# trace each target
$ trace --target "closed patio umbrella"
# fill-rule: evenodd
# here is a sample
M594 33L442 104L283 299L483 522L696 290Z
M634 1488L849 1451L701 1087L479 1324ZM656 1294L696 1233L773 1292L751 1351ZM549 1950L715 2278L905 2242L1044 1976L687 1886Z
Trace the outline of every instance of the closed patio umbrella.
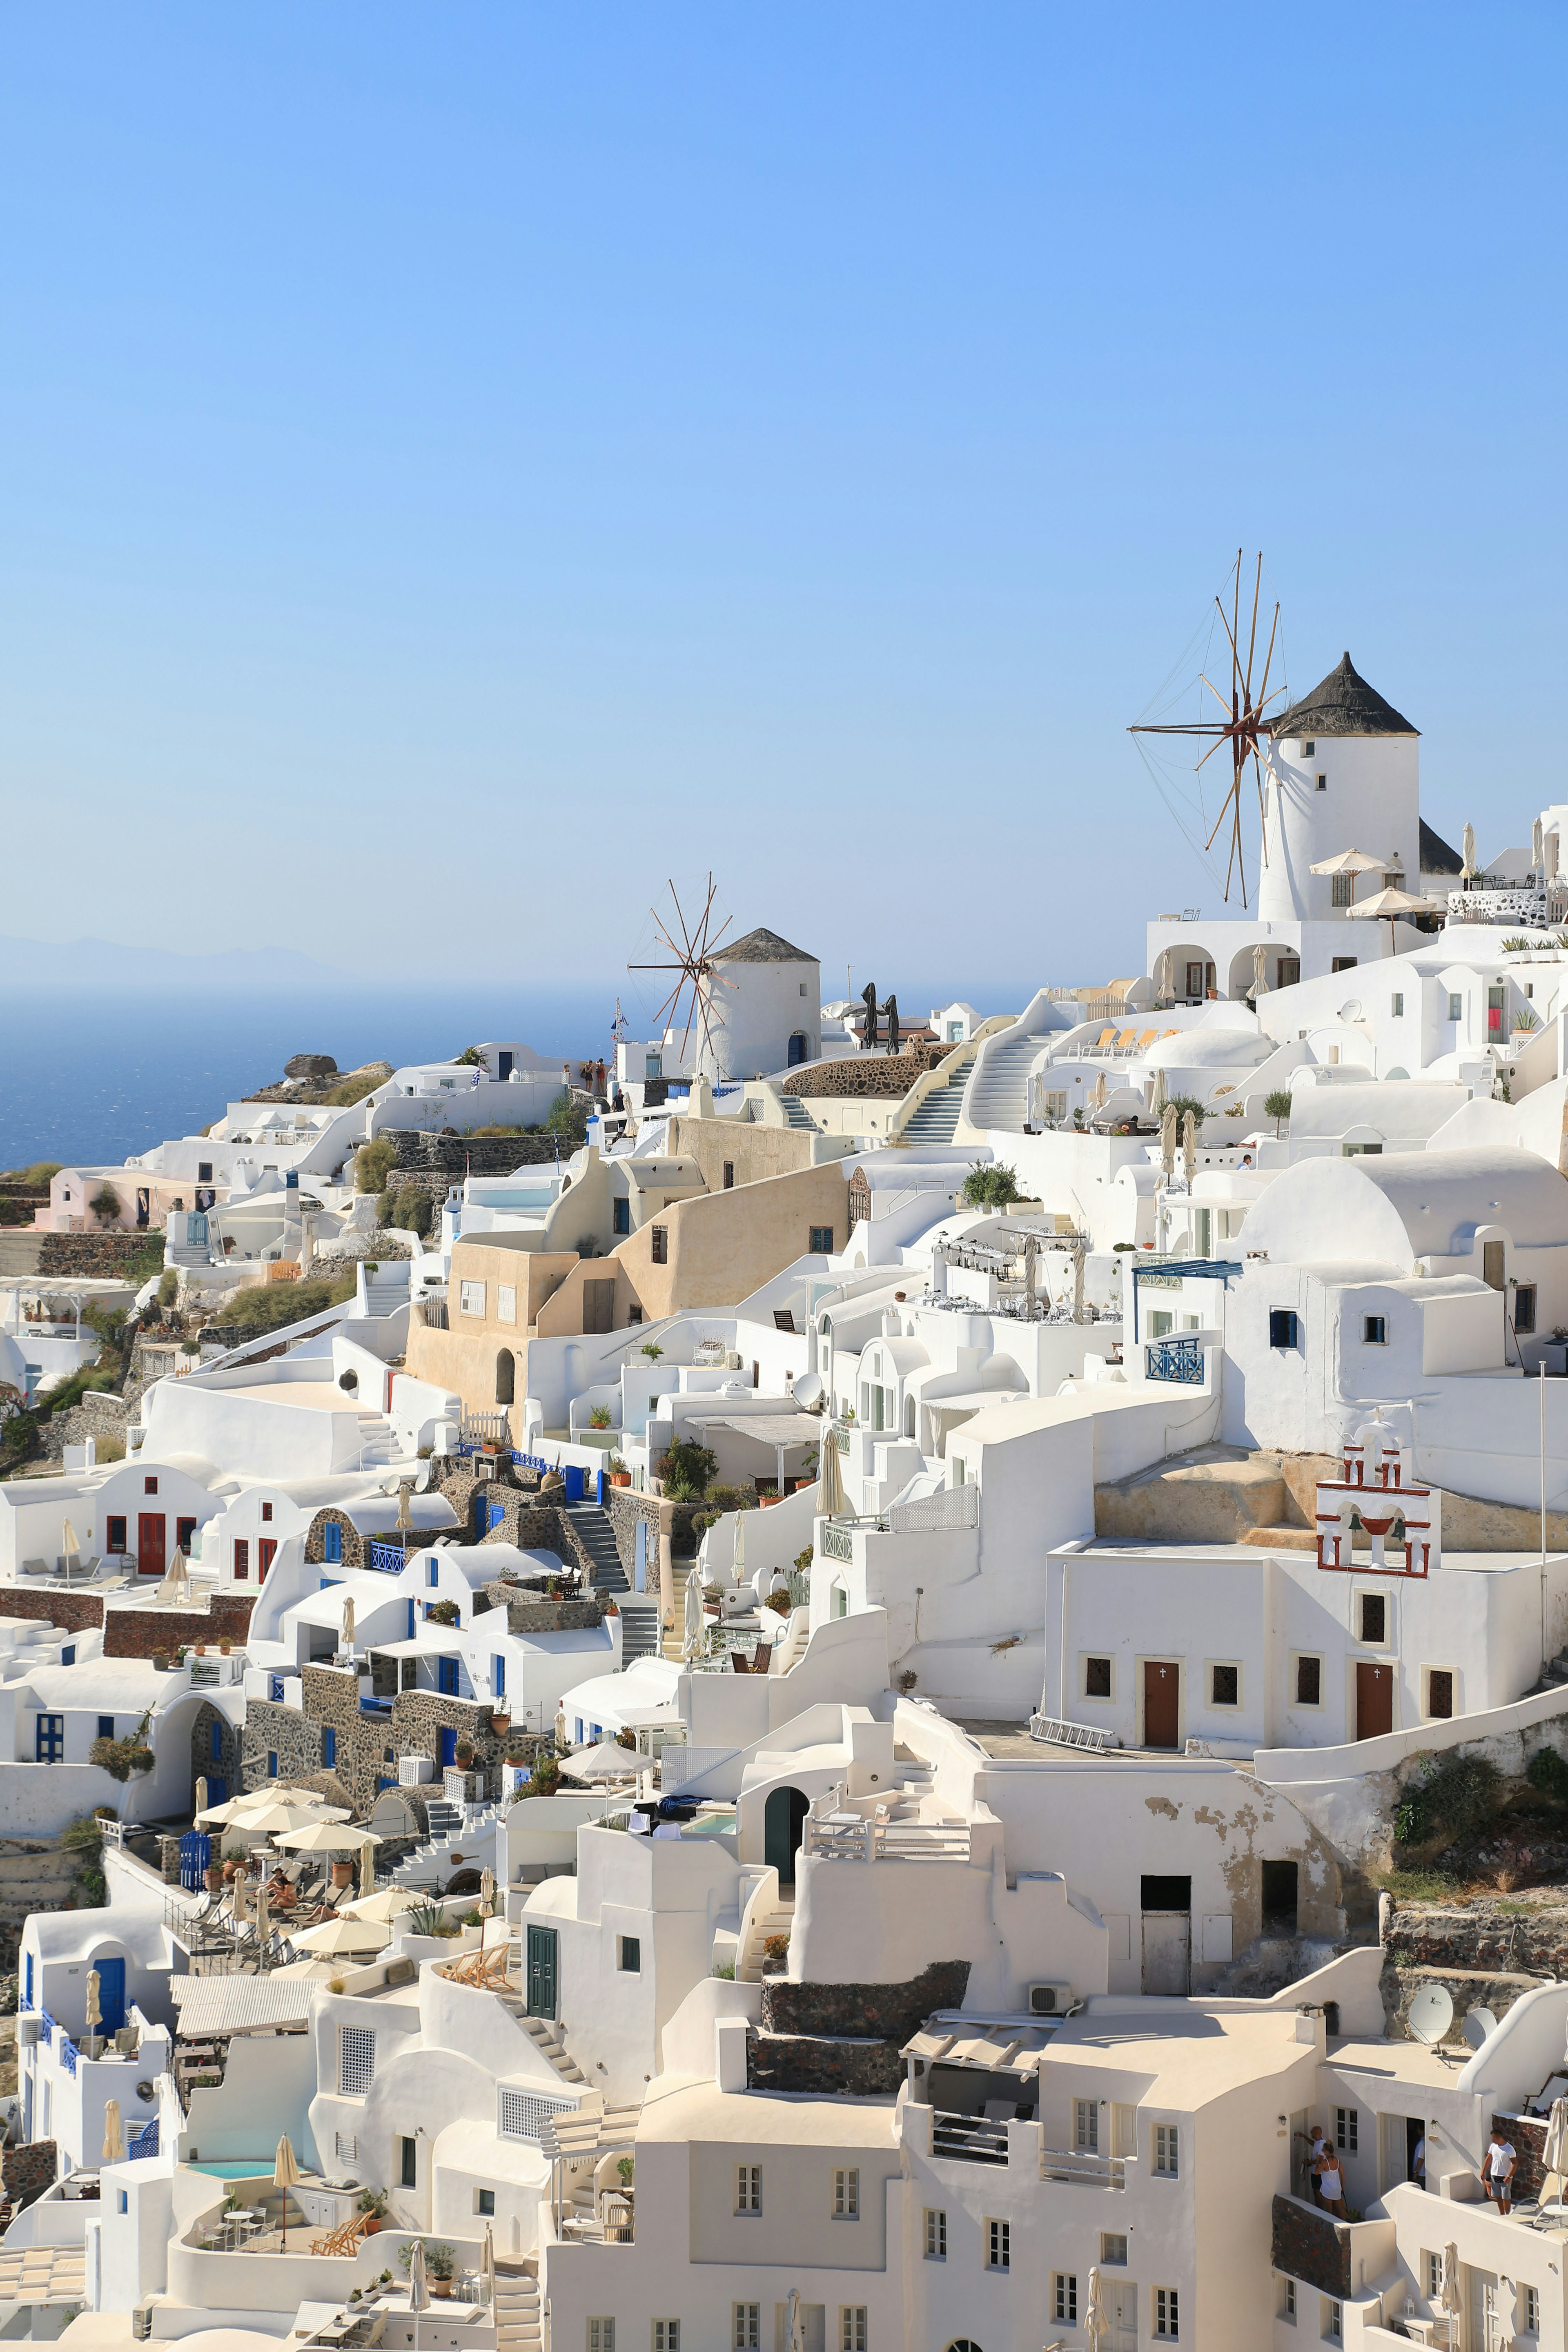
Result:
M67 1561L79 1552L79 1545L73 1522L67 1517L62 1521L61 1539L63 1555Z
M702 1655L704 1645L704 1635L701 1579L694 1561L687 1576L684 1601L682 1660L689 1664Z
M285 2132L280 2137L276 2150L273 2180L274 2186L283 2193L281 2229L282 2246L286 2248L288 2191L298 2183L300 2177L299 2168L289 2136Z
M270 1927L266 1881L264 1877L258 1886L255 1916L256 1932L258 1945L265 1945Z
M106 2104L104 2117L104 2137L102 2158L104 2162L117 2162L124 2159L124 2146L120 2103L111 2097Z
M746 1512L737 1512L732 1559L732 1572L736 1584L742 1580L744 1574L744 1534Z
M1473 877L1476 872L1475 859L1476 854L1475 831L1472 824L1467 823L1463 829L1462 843L1462 880Z
M490 2222L487 2221L481 2263L482 2300L494 2312L496 2278L493 2231Z
M359 1861L360 1893L366 1897L374 1893L375 1869L373 1846L367 1845L361 1850Z
M1253 950L1253 995L1268 992L1268 985L1265 973L1267 950L1262 943L1256 943Z
M100 2000L100 1981L97 1969L89 1969L87 1973L85 2018L88 2029L89 2056L95 2056L96 2029L101 2021L101 2011Z
M847 1507L843 1481L837 1432L828 1424L824 1431L819 1468L817 1506L819 1513L831 1517L842 1515Z
M1448 2340L1452 2346L1455 2332L1453 2323L1460 2315L1462 2308L1458 2255L1456 2242L1449 2241L1444 2248L1438 2301L1438 2309L1449 2318Z
M416 2352L418 2340L418 2315L428 2307L430 2298L427 2281L424 2242L416 2242L409 2260L409 2308L414 2319L414 2346Z
M195 1784L194 1800L194 1809L195 1818L198 1822L207 1809L209 1790L206 1776L198 1776Z
M1559 2096L1552 2101L1544 2143L1542 2159L1543 2178L1539 2202L1542 2207L1553 2200L1552 2184L1555 2179L1555 2199L1560 2200L1564 2181L1568 2179L1568 2097Z
M481 1870L480 1904L482 1911L487 1914L493 1913L496 1892L496 1882L493 1871L488 1865Z
M1087 2342L1091 2348L1099 2347L1109 2331L1110 2320L1105 2308L1100 2268L1095 2264L1088 2272L1088 2290L1084 2318L1084 2331Z

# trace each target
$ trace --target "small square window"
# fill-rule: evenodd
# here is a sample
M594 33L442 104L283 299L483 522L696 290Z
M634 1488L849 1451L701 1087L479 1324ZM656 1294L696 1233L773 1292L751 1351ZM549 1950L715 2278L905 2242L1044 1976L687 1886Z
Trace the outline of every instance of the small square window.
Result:
M1447 1017L1450 1022L1460 1022L1463 1018L1463 997L1461 992L1456 992L1448 993L1447 1005Z
M724 1160L722 1164L722 1190L734 1189L734 1165L733 1161Z
M157 1476L149 1475L144 1477L143 1490L145 1495L154 1496L159 1492Z
M810 1226L808 1246L810 1254L826 1255L834 1253L834 1227L830 1226Z
M1009 2221L997 2219L988 2219L985 2223L986 2268L994 2271L1005 2271L1010 2269L1011 2226Z
M209 1183L213 1181L213 1162L198 1162L197 1182L205 1184Z
M1363 1343L1371 1345L1385 1345L1387 1340L1385 1317L1369 1315L1363 1318Z
M1314 739L1303 739L1301 744L1301 757L1306 758L1311 758L1315 756L1316 744Z
M1155 2175L1170 2178L1177 2177L1179 2171L1178 2154L1178 2126L1174 2125L1157 2125L1153 2127L1152 2154L1152 2168Z
M112 1739L115 1735L114 1727L116 1718L111 1715L100 1715L97 1719L97 1738Z
M945 2261L947 2252L947 2218L944 2209L926 2209L924 2216L924 2245L925 2260Z
M652 2322L652 2352L679 2352L679 2320L672 2318L656 2319Z
M1101 2233L1100 2242L1100 2263L1104 2267L1121 2267L1126 2265L1128 2242L1126 2235L1121 2233Z
M476 2212L482 2217L493 2217L495 2213L495 2191L488 2189L479 2189L476 2192Z
M868 2306L840 2306L839 2352L867 2352Z
M1108 1657L1089 1657L1085 1660L1084 1695L1088 1697L1110 1699L1112 1696L1112 1661Z
M1269 1329L1268 1345L1274 1349L1295 1349L1298 1344L1299 1320L1295 1311L1285 1309L1270 1309L1269 1314Z
M661 1224L653 1224L650 1229L651 1263L661 1265L668 1264L668 1228Z
M1387 1599L1381 1593L1364 1592L1360 1595L1360 1638L1363 1643L1377 1645L1383 1645L1387 1640Z
M1297 2287L1295 2280L1283 2276L1279 2281L1279 2315L1294 2326L1297 2316Z
M1239 1667L1235 1664L1216 1664L1211 1667L1211 1704L1215 1706L1234 1707L1239 1705Z
M273 1518L273 1506L271 1502L264 1501L260 1507L260 1517L263 1524L270 1524Z
M1335 874L1331 878L1331 905L1337 908L1348 908L1352 903L1353 876ZM1322 789L1321 780L1319 788Z
M129 2207L129 2195L127 2189L121 2189L117 2192L117 2210L120 2214L128 2214Z
M747 2215L760 2214L762 2210L762 2169L760 2166L740 2165L736 2174L736 2213Z
M1534 1285L1518 1284L1515 1289L1513 1319L1516 1334L1532 1334L1536 1328L1536 1288Z
M1317 772L1315 780L1315 789L1321 793L1326 792L1327 786L1327 780L1326 773Z
M1295 1702L1298 1706L1315 1707L1321 1706L1321 1657L1313 1655L1299 1655L1296 1661L1295 1685Z
M618 1938L617 1966L620 1971L633 1973L640 1972L640 1938L623 1936Z
M1454 1675L1451 1670L1430 1669L1428 1675L1427 1715L1430 1718L1451 1719L1454 1714Z
M859 2219L859 2168L835 2168L833 2175L833 2217L837 2219Z

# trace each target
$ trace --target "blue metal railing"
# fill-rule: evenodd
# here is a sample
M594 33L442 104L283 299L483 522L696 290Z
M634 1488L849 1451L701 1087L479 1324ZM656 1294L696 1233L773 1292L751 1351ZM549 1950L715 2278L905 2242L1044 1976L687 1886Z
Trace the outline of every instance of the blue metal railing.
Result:
M68 2034L62 2034L58 2053L60 2062L68 2074L74 2078L77 2073L78 2050Z
M180 1843L180 1883L186 1891L197 1891L203 1886L211 1858L212 1842L206 1832L193 1831L183 1834Z
M39 2014L45 2038L51 2042L56 2032L60 2030L58 2023L46 2009L40 2006Z
M127 2157L132 2160L157 2156L159 2152L159 2121L155 2118L141 2131L132 2136L127 2145Z
M1194 1337L1165 1339L1145 1346L1146 1376L1151 1380L1180 1384L1201 1385L1203 1379L1203 1353L1201 1342Z
M400 1573L405 1563L405 1555L402 1544L373 1538L370 1542L368 1565L372 1570L383 1572Z

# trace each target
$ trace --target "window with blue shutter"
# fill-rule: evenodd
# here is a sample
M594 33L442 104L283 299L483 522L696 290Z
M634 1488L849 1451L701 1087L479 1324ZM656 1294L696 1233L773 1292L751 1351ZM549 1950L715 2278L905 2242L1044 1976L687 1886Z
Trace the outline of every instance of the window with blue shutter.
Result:
M335 1767L336 1758L336 1729L329 1725L323 1727L322 1739L322 1756L324 1767L330 1769Z
M498 1654L493 1657L492 1671L492 1696L498 1697L504 1696L506 1686L505 1657Z
M335 1521L330 1521L323 1527L322 1557L325 1561L341 1563L342 1559L342 1532L341 1524Z
M447 1656L437 1659L437 1688L442 1695L457 1696L458 1689L458 1669L457 1658Z

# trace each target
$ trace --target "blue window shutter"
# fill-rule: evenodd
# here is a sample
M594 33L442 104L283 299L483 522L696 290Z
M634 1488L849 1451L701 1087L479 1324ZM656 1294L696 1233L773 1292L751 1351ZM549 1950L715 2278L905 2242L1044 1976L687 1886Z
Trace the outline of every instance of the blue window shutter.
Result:
M279 1757L277 1751L269 1751L268 1760L268 1779L277 1779L279 1774Z
M428 1587L434 1589L437 1587L439 1582L438 1563L433 1559L427 1562L426 1579Z
M328 1726L323 1728L323 1743L322 1751L324 1766L330 1769L335 1766L336 1757L336 1732L334 1727Z
M322 1557L325 1561L341 1563L342 1557L342 1538L341 1523L331 1521L326 1524L323 1529Z
M63 1665L69 1665L74 1664L76 1660L76 1648L74 1643L62 1648L59 1663Z
M498 1653L493 1659L492 1680L492 1696L499 1697L504 1696L506 1685L505 1658Z
M416 1633L416 1602L411 1595L406 1601L407 1612L406 1638L412 1640Z

